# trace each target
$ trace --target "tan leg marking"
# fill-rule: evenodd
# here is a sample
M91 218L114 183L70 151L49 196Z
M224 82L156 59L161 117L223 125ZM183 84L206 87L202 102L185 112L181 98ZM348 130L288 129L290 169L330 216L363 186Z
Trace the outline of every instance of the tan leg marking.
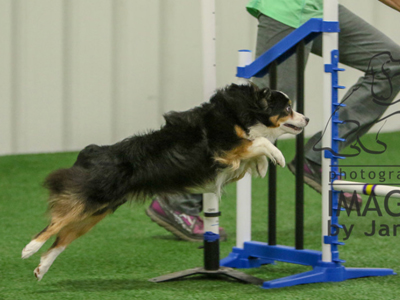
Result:
M66 226L71 223L74 223L87 217L87 214L83 213L84 209L82 202L78 200L72 195L63 194L61 195L54 195L50 196L49 203L50 208L51 212L51 221L49 225L38 234L35 237L31 242L26 245L22 252L22 258L26 259L38 251L49 238L56 234Z
M75 223L71 223L64 227L59 233L54 243L46 253L42 255L39 266L34 270L34 274L39 281L40 281L47 272L59 254L61 254L70 243L79 237L83 235L89 231L99 222L112 211L108 211L100 215L95 216L91 216L85 219Z

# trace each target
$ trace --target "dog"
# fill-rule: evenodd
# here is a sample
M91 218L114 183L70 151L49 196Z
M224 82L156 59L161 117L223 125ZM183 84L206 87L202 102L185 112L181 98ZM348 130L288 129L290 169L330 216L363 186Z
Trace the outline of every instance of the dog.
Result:
M208 102L185 112L170 112L164 115L165 124L161 129L144 134L130 137L115 144L106 146L89 145L80 152L74 165L70 168L56 170L45 179L44 186L49 190L48 207L51 219L49 225L36 235L33 239L22 251L22 258L27 258L36 253L51 236L58 235L48 251L41 256L40 265L33 271L37 279L41 280L59 254L74 240L86 233L105 217L129 200L142 201L153 196L183 193L198 193L211 192L220 196L222 188L227 183L239 180L249 171L254 175L264 177L268 168L268 157L273 163L285 167L285 160L280 150L274 146L274 141L283 133L299 134L310 120L292 109L290 100L283 92L267 89L259 89L252 85L240 85L232 84L217 91Z

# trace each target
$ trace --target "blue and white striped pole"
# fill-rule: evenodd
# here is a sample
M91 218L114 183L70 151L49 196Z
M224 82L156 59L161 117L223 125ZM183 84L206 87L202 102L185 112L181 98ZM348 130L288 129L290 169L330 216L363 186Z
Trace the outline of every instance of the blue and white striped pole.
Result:
M386 185L368 184L369 183L356 182L341 180L335 180L332 185L332 188L337 191L340 191L352 193L355 191L358 194L370 195L373 194L377 196L381 196L386 197L390 192L390 197L400 198L400 187Z
M331 218L329 214L330 210L329 192L330 190L330 178L329 174L330 166L330 159L325 157L323 151L322 154L322 213L322 262L332 262L331 245L324 242L324 236L330 236L330 229L328 224L330 224ZM331 124L330 120L332 113L331 109L332 95L332 73L325 72L323 76L323 99L324 103L323 120L322 128L325 128L326 124L330 124L330 125L325 132L322 139L322 148L331 148L332 135L331 132ZM331 52L338 49L338 32L323 32L323 62L325 66L331 64ZM323 17L324 21L331 21L338 22L338 0L324 0L324 13Z

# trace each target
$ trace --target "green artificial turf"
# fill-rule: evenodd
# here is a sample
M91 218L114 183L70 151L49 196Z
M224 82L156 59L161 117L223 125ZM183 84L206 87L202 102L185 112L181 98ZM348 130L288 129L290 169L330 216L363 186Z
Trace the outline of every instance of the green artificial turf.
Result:
M198 248L201 244L181 241L151 221L144 212L147 205L131 204L125 205L101 222L88 234L72 243L68 249L60 255L41 282L36 281L33 271L39 262L40 255L52 244L49 240L38 253L26 260L20 259L21 251L34 235L47 226L46 207L46 191L40 186L48 172L57 168L70 166L76 158L76 153L58 153L50 154L6 156L0 157L0 299L304 299L400 299L400 276L362 278L342 282L313 284L270 290L265 290L253 285L243 284L230 280L199 277L166 283L150 283L149 278L202 265L202 250ZM364 217L342 215L340 222L349 225L354 224L353 233L340 250L340 257L346 260L345 267L373 267L392 268L399 272L399 236L365 236L363 231L369 231L373 220L379 225L400 224L400 217L390 217L383 209L383 198L377 198L384 214L378 217L376 212L370 212ZM278 168L278 244L294 246L294 177L287 168ZM305 249L321 250L321 196L307 186L305 190ZM253 184L253 217L252 234L253 240L267 241L267 179L254 179ZM400 165L398 146L400 142L400 133L380 134L379 139L387 144L387 150L382 154L369 154L364 151L360 155L346 160L346 164ZM235 208L235 184L227 186L220 205L222 213L220 223L226 230L229 236L228 241L221 243L221 258L227 256L235 244ZM269 280L307 271L309 267L278 262L274 265L267 265L257 269L248 269L243 272ZM279 147L289 163L294 154L294 140L279 141ZM371 149L378 150L382 147L375 142L376 136L372 133L361 140ZM386 183L400 183L397 173L400 168L394 168L390 180L388 172L384 177ZM376 172L386 169L374 167L364 171L364 175L372 171ZM390 205L393 211L398 212L400 208L394 203ZM364 196L364 205L369 197Z

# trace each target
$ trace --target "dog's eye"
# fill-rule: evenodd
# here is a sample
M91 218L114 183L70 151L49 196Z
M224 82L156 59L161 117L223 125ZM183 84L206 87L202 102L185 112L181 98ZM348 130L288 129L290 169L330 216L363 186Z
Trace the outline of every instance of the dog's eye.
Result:
M292 110L290 105L289 104L286 108L286 110L289 114L291 111Z

